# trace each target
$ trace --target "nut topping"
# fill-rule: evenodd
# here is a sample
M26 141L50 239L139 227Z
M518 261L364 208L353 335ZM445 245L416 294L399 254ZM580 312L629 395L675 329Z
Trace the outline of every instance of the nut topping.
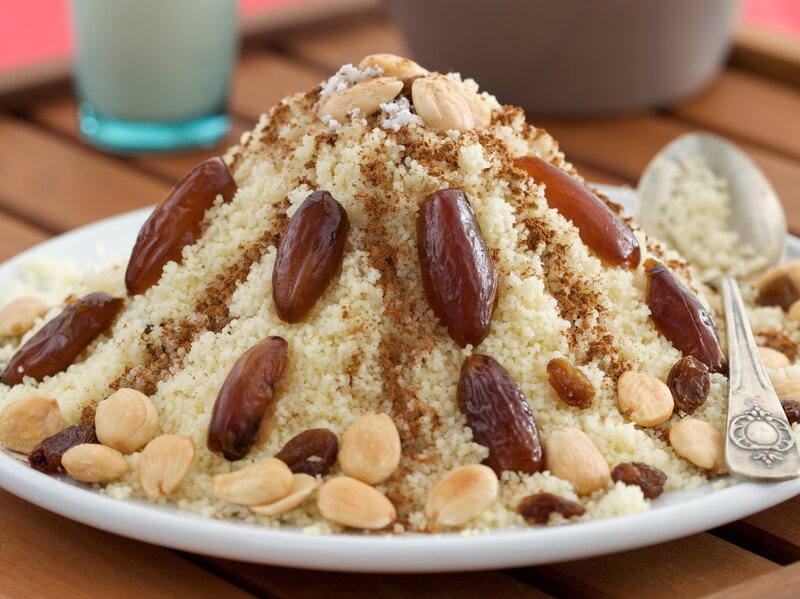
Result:
M678 455L700 468L716 472L724 468L724 439L721 433L709 423L690 417L681 420L672 427L669 434L670 444Z
M398 431L392 419L387 414L364 414L353 422L343 434L338 459L343 472L351 477L370 484L377 484L389 478L399 466L401 455L401 445Z
M420 207L416 222L417 246L423 285L428 303L435 314L446 328L454 341L463 347L469 344L476 346L485 339L488 333L497 298L498 276L481 233L480 227L463 191L459 189L443 189L428 196Z
M570 518L580 516L585 513L585 508L579 503L548 493L538 493L523 498L519 503L517 507L517 511L528 524L547 524L552 513L558 513L566 518Z
M292 488L288 495L273 502L254 505L249 506L249 509L255 513L264 516L277 516L288 512L294 509L303 503L313 492L317 487L317 481L312 475L302 474L293 474L293 483Z
M298 322L308 313L329 285L342 263L349 227L349 221L345 208L326 191L316 191L307 197L292 217L278 247L272 276L273 299L278 316L283 320L290 323Z
M345 122L349 113L357 109L359 117L366 118L379 111L381 104L391 102L401 91L403 87L402 81L389 77L378 77L365 80L344 90L322 98L317 107L317 113L321 116L329 116L341 123Z
M766 347L758 347L757 350L766 368L771 369L779 369L784 368L790 365L790 360L786 355L776 350Z
M692 356L685 356L674 365L668 374L667 385L672 393L675 406L674 411L686 414L691 414L706 401L710 391L710 378L707 366Z
M136 390L123 388L118 390L106 399L98 404L95 413L95 426L97 437L102 444L115 449L124 454L132 453L147 444L157 432L159 419L156 407L148 397Z
M294 474L303 473L313 476L324 475L328 473L336 461L339 449L339 443L337 437L332 431L322 428L305 430L288 441L275 457L287 464Z
M167 434L158 437L149 442L141 454L138 464L139 479L143 489L150 499L155 499L172 493L177 487L187 472L195 456L195 445L192 439L183 435Z
M790 319L796 322L800 322L800 299L799 299L792 303L788 310L787 314Z
M672 415L674 408L674 401L670 390L667 385L652 375L639 372L627 371L618 380L618 400L621 413L639 425L648 427L660 424L668 420Z
M547 364L547 371L550 385L554 388L560 399L571 406L583 409L591 406L595 393L595 389L584 373L574 366L564 358L554 358Z
M231 202L237 190L237 186L224 162L219 157L213 157L199 164L174 186L166 197L155 208L140 230L130 257L125 277L126 287L129 295L141 294L158 282L164 267L169 262L182 263L182 251L185 246L194 244L201 234L202 222L206 211L211 207L218 196L222 196L224 202Z
M427 517L432 521L444 526L459 526L484 512L494 501L498 493L498 478L492 469L486 466L478 464L472 464L459 467L449 472L435 485L428 498L425 509Z
M37 319L45 315L48 310L48 306L40 299L36 297L22 297L12 301L4 306L0 311L0 336L5 337L18 336L23 334L33 327Z
M328 481L321 486L318 492L317 503L321 514L327 519L343 526L361 529L382 529L396 520L396 510L388 498L379 491L368 485L355 479L347 477L340 477Z
M772 383L775 391L781 401L800 401L800 379L794 378L790 378L785 380L777 380Z
M726 373L727 367L713 319L694 294L664 266L652 260L645 262L645 271L647 278L646 300L651 312L651 317L656 327L672 344L681 354L693 356L706 365L711 372Z
M404 79L410 77L427 75L428 71L414 61L410 59L387 53L368 55L358 64L358 69L362 71L370 67L377 67L381 68L385 77L393 77L397 79Z
M94 340L107 329L122 307L124 301L101 292L96 292L88 295L67 306L61 313L46 324L23 345L11 359L2 375L1 383L12 386L21 383L25 376L41 381L44 377L53 375L67 369L81 352Z
M274 502L287 496L292 489L294 480L291 471L283 462L274 458L267 458L256 462L237 471L214 476L212 480L212 492L215 497L229 502L248 506Z
M430 77L419 77L412 82L412 100L417 113L428 126L438 131L458 130L463 131L479 128L484 128L489 126L491 118L490 110L481 97L466 88L462 84L441 75Z
M654 467L638 462L629 462L617 465L611 472L611 477L614 482L622 482L626 485L637 486L641 489L645 498L650 499L654 499L661 495L663 491L663 487L666 482L667 478L666 474Z
M466 417L475 441L489 449L489 456L484 462L499 475L505 470L531 474L543 470L543 453L535 420L519 387L508 372L490 356L474 354L463 362L457 390L457 399L459 407Z
M97 444L80 444L74 446L65 452L62 458L62 466L71 477L79 482L92 483L106 483L118 479L128 472L129 467L123 455L112 448Z
M571 483L576 494L581 495L588 495L597 490L606 488L610 480L610 473L608 464L596 446L588 436L580 430L571 428L563 428L553 431L545 442L547 461L547 469L555 476Z
M279 337L268 337L244 353L236 362L224 382L216 399L211 416L207 441L209 450L222 453L225 458L232 461L244 457L256 442L261 428L269 425L284 384L288 363L288 346L285 340Z
M516 159L516 165L530 175L536 183L544 183L546 187L545 195L548 205L556 210L577 228L582 242L602 260L612 265L636 269L640 260L640 248L637 240L632 231L617 214L590 189L562 170L534 156L526 156Z
M11 402L0 411L0 442L12 451L28 454L43 440L59 432L63 425L63 418L57 401L52 398L40 396L28 396Z
M90 425L74 425L62 430L40 442L29 454L28 461L33 468L39 471L50 474L62 471L62 457L67 450L76 445L98 443L94 428Z

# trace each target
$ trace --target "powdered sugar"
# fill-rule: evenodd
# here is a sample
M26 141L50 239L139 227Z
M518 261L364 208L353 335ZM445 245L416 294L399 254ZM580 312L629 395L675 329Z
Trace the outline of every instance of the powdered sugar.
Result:
M344 65L332 76L323 83L320 94L321 98L343 91L352 85L373 77L379 76L383 73L383 69L379 67L368 67L362 70L349 63Z
M400 96L391 102L381 104L381 117L380 126L385 129L389 129L397 132L402 127L409 124L414 125L423 126L423 120L413 112L409 101L406 97Z

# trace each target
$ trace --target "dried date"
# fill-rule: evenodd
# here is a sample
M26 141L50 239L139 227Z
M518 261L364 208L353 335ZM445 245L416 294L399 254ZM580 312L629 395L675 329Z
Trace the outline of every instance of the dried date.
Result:
M55 473L63 471L61 464L61 459L64 453L73 446L83 444L99 443L92 425L75 425L64 429L52 436L45 439L31 451L28 457L28 461L33 468L45 473Z
M674 411L692 415L706 400L710 391L710 380L708 367L693 356L685 356L674 365L670 371L667 380L667 384L672 394L674 401Z
M547 524L552 513L556 512L567 518L580 516L585 513L585 509L581 504L558 496L550 493L538 493L523 498L519 503L517 507L517 511L528 524Z
M11 359L2 375L1 382L11 386L21 383L24 376L32 377L37 381L65 370L86 347L108 328L124 304L122 299L113 297L101 292L96 292L77 300L69 305L28 340Z
M428 303L435 314L446 328L454 341L463 347L469 344L476 346L485 339L488 334L497 298L498 276L481 232L480 227L463 191L459 189L444 189L429 195L420 207L416 223L418 252L423 285Z
M499 363L489 356L474 354L463 362L457 390L457 399L459 407L466 417L475 441L489 449L489 455L484 463L490 467L499 475L504 471L522 472L530 474L541 471L544 465L543 450L535 420L519 387L508 372Z
M332 431L322 428L316 428L301 432L288 441L275 457L287 464L294 474L302 473L314 476L327 474L335 463L337 458L339 445L337 436Z
M549 381L561 400L571 406L583 409L590 407L595 395L595 388L583 373L564 358L555 358L548 363L547 370Z
M637 486L641 489L645 498L650 499L654 499L661 495L663 491L663 487L666 482L667 478L666 474L660 470L656 468L643 463L635 462L629 462L617 465L611 472L611 477L614 482L621 482L626 485Z
M646 301L651 312L651 317L656 327L672 344L681 354L693 356L706 365L711 372L727 373L727 366L714 323L710 315L694 294L663 265L653 260L648 260L645 264L645 271L647 279Z
M237 186L224 162L218 156L202 162L177 183L151 214L140 230L130 258L125 277L126 288L130 295L142 294L160 279L164 265L170 261L181 262L183 247L195 243L201 234L201 224L206 211L210 208L218 195L222 195L224 202L230 202L237 190Z
M527 156L516 159L517 166L523 169L538 183L544 183L546 187L545 195L549 206L555 209L578 229L581 240L601 259L611 265L635 268L639 265L641 251L637 239L631 230L617 214L590 189L562 170L534 156Z
M342 263L349 227L348 215L343 207L328 191L317 191L308 196L293 215L278 247L272 278L273 298L278 316L283 320L290 323L298 322L309 312L328 286Z
M243 458L257 441L261 429L268 426L283 387L288 366L288 347L286 341L279 337L267 337L244 353L235 363L224 382L214 404L210 421L207 440L209 450L222 453L225 458L232 461Z
M781 405L790 424L800 424L800 401L792 400L782 400Z

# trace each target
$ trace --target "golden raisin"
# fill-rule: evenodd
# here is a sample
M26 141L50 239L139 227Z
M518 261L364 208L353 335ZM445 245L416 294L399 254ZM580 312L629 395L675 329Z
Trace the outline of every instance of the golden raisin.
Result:
M524 497L519 503L517 507L517 511L524 519L529 524L547 524L552 513L556 512L567 518L571 518L585 514L585 508L579 503L548 493L539 493Z
M710 380L708 367L693 356L685 356L674 365L670 371L667 380L667 384L672 394L674 401L674 411L686 414L691 414L706 401L710 391Z
M643 463L635 462L629 462L617 465L611 472L611 477L614 482L622 482L626 485L639 486L642 491L645 498L649 499L653 499L661 495L663 491L663 487L666 482L667 478L666 474L660 470L656 468Z
M548 380L562 401L571 406L583 409L591 406L595 393L595 388L584 374L564 358L559 357L551 360L547 366Z
M99 442L96 436L94 427L90 425L75 425L64 429L40 442L31 452L28 457L28 461L34 469L47 473L54 473L62 471L61 458L66 451L76 445Z
M327 474L335 463L337 458L339 445L337 436L330 430L323 428L307 429L293 437L284 446L275 456L289 466L290 470L295 474L302 473L314 476Z

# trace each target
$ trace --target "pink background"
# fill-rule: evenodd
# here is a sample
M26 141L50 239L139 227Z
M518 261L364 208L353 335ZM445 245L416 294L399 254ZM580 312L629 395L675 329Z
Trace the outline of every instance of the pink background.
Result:
M7 70L51 59L68 57L71 51L68 0L0 0L0 71ZM746 21L778 31L800 37L800 0L744 0L743 17ZM246 15L261 11L267 11L276 6L307 3L315 0L238 0L240 13Z

